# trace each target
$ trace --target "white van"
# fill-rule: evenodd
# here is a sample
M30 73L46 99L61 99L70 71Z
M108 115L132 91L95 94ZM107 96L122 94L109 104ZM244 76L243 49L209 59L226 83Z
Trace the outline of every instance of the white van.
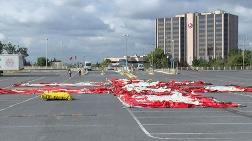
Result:
M85 61L84 65L84 69L87 70L92 70L91 65L92 65L91 62Z
M144 65L139 63L137 67L137 70L141 70L144 71Z

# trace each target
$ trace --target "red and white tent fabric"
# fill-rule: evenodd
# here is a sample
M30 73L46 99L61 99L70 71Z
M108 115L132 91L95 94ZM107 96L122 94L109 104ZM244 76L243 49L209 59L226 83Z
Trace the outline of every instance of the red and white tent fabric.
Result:
M153 108L181 108L204 107L222 108L242 106L236 103L219 101L213 98L206 97L204 93L212 92L216 93L229 92L252 92L252 87L236 86L215 86L210 84L203 81L177 81L173 80L168 82L158 82L160 81L151 82L140 80L116 79L110 80L110 87L107 83L99 82L90 82L68 83L23 83L15 84L16 88L12 89L0 89L0 94L27 94L42 93L46 91L65 92L72 94L101 94L112 93L126 106L130 107Z
M206 97L202 94L195 94L187 87L192 86L192 87L199 86L197 87L205 89L205 83L201 81L194 81L188 82L190 81L178 82L174 81L166 82L150 82L138 81L136 82L128 80L122 80L112 80L113 89L112 90L116 96L117 95L120 100L125 106L132 107L156 108L180 108L203 107L223 108L230 107L236 107L240 106L239 104L219 101L215 99Z
M46 87L44 88L28 89L0 89L0 94L31 94L42 93L46 91L64 92L67 92L71 94L103 94L112 92L107 88L68 88L52 87Z
M71 83L60 83L54 82L52 83L17 83L13 85L16 87L82 87L89 86L96 87L100 87L106 85L102 82L87 82Z

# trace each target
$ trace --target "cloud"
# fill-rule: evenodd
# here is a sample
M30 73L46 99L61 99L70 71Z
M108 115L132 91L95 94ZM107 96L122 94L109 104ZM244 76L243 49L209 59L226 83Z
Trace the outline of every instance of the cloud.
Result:
M24 37L21 39L23 44L25 45L23 46L30 47L32 45L33 39L32 37Z
M5 35L2 33L0 33L0 40L2 41L6 39Z
M92 13L96 12L96 7L93 5L88 5L84 7L83 6L83 11L87 13Z
M252 30L250 27L252 19L252 1L242 0L240 1L234 0L171 0L85 0L27 0L23 1L17 0L2 1L0 3L1 7L0 18L0 40L8 40L18 44L28 47L30 55L29 58L34 61L39 56L45 56L45 38L49 38L49 57L56 57L67 61L69 56L77 55L79 59L84 56L95 62L100 60L105 57L112 56L120 56L125 55L125 39L121 36L124 34L129 34L128 44L129 50L129 55L146 53L152 49L155 41L155 18L160 17L168 17L187 12L206 12L213 11L217 9L221 9L231 13L239 15L239 30L240 34L247 34L249 39L252 38ZM63 41L63 46L61 45Z

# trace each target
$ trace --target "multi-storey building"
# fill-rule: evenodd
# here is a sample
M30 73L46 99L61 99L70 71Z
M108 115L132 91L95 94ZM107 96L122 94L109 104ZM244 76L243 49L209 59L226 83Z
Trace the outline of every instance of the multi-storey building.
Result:
M182 15L176 15L175 17L167 18L156 18L156 47L163 49L165 54L167 54L171 56L180 62L186 62L191 66L193 59L197 59L202 58L208 60L211 58L218 58L216 57L226 58L230 49L233 48L238 48L238 16L227 13L223 11L216 11L212 13L186 13Z

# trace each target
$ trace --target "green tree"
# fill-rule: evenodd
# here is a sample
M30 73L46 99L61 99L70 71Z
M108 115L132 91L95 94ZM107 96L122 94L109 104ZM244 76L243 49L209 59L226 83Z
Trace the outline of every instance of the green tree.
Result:
M242 50L238 49L234 49L230 50L230 51L228 55L227 66L242 66L243 61Z
M9 54L16 54L17 52L16 45L13 45L10 41L8 44L4 44L4 50Z
M19 47L16 51L16 52L21 54L25 57L29 56L28 53L28 49L24 47Z
M163 50L159 48L157 48L149 54L148 55L148 62L152 63L153 60L153 63L156 68L160 68L165 67L168 65L168 60L166 55L165 55Z
M244 52L244 60L245 66L248 66L252 64L252 51L246 50Z
M209 60L208 65L212 67L223 67L225 64L224 58L223 60L221 57L217 57L219 58L211 59Z
M201 58L197 59L194 59L192 62L192 66L197 67L208 67L209 65L207 61Z
M0 53L1 55L4 49L4 45L0 40Z
M40 57L38 58L37 59L37 65L40 66L46 66L46 58L44 57ZM50 59L47 59L48 66L49 65L50 65L48 60Z

